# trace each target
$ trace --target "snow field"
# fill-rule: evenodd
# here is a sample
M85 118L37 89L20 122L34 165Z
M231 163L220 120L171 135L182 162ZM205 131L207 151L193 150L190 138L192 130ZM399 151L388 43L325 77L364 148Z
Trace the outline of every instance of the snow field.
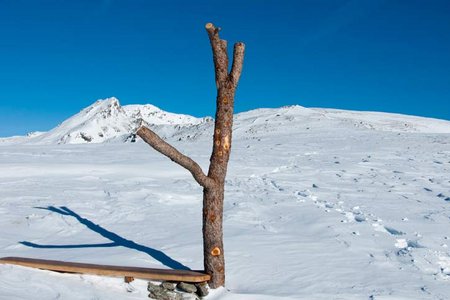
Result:
M378 113L376 123L370 113L361 126L364 113L357 113L358 117L335 117L317 109L288 107L274 110L264 109L236 115L234 141L227 180L224 210L224 235L226 259L227 287L212 292L209 299L449 299L450 289L450 200L450 133L443 133L450 124L405 118L411 125L404 130L400 116L392 123ZM135 143L114 143L79 145L59 145L3 144L0 149L0 256L20 256L83 262L166 268L182 265L194 269L202 269L201 211L202 191L188 172L139 141ZM146 283L140 279L126 285L120 278L62 274L0 264L0 299L146 299ZM197 161L206 171L211 147L211 123L196 127L182 128L167 137L170 142Z

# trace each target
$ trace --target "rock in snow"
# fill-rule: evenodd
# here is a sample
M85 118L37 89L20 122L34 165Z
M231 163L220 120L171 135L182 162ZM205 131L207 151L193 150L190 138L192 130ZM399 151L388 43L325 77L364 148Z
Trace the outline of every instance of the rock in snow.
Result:
M148 287L147 289L149 293L148 297L152 299L159 300L182 300L182 295L179 293L174 292L170 290L166 289L161 285L154 284L150 282L148 283Z
M197 290L196 285L187 283L181 282L177 284L177 288L181 290L182 291L189 293L195 293Z

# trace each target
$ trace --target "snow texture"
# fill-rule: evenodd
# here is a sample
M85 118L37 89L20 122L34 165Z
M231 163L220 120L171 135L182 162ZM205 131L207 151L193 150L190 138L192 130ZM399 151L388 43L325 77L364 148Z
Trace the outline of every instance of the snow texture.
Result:
M207 299L449 299L450 285L450 121L380 113L353 112L292 106L275 109L260 109L235 115L234 141L227 179L224 212L224 232L227 286L211 292ZM202 191L188 172L138 140L134 143L122 143L133 130L133 121L142 118L176 147L197 161L206 171L212 144L212 122L209 118L201 119L167 113L152 106L120 106L115 98L95 103L49 132L0 140L0 256L19 256L92 263L167 268L186 266L192 269L202 269L202 244L201 229ZM0 299L147 299L146 284L142 279L125 284L122 278L57 273L9 265L0 265ZM88 143L81 133L92 138Z

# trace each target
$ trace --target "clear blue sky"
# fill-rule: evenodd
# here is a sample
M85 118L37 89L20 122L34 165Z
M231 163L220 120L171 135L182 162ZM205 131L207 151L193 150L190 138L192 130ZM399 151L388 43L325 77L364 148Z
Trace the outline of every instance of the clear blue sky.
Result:
M115 96L124 104L151 103L169 111L201 116L215 114L215 90L211 51L204 24L211 21L222 28L221 36L231 44L238 40L245 41L247 48L243 73L236 97L236 112L262 107L276 107L293 104L305 106L394 112L450 119L450 1L424 0L328 0L229 0L223 1L79 0L75 1L53 0L0 0L0 137L37 130L48 130L98 99Z

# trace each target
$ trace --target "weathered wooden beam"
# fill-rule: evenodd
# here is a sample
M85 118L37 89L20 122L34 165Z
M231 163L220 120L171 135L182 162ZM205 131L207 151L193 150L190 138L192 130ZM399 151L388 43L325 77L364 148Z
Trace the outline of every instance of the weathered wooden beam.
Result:
M59 272L88 274L117 277L124 277L125 279L136 278L151 280L189 282L196 283L208 281L210 276L200 271L178 270L134 267L107 265L103 265L71 262L39 259L19 257L4 257L0 259L0 264L10 264Z

